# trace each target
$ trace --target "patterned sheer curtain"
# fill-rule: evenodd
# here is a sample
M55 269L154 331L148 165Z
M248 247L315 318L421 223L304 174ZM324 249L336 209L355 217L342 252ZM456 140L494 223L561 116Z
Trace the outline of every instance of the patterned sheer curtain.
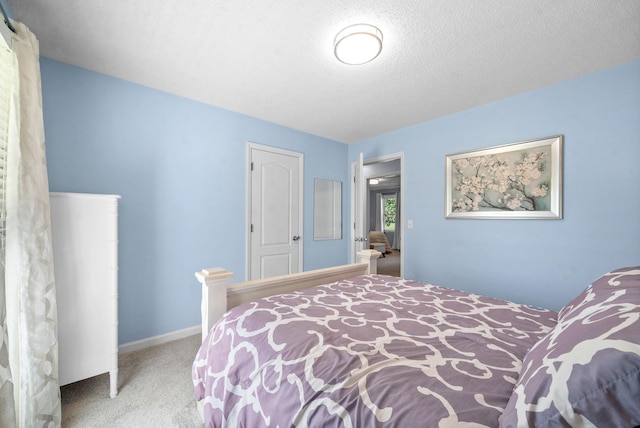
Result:
M12 35L11 47L7 46L4 39L0 40L0 82L2 94L0 109L0 154L5 154L6 160L1 166L1 222L3 227L0 236L0 325L0 427L59 427L61 423L61 409L58 376L57 313L50 225L48 183L45 153L38 41L25 25L13 21L17 33Z

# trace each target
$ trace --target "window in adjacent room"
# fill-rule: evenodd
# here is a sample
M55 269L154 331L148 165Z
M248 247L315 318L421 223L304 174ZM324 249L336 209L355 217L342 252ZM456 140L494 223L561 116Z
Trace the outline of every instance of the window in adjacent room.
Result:
M391 195L383 195L381 201L381 211L383 214L382 231L388 230L395 231L396 213L396 195L395 194Z

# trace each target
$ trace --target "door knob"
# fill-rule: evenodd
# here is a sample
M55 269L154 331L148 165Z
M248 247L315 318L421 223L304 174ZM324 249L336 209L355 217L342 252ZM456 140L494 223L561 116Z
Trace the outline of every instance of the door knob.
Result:
M301 237L297 235L292 237L293 241L298 241L300 238Z

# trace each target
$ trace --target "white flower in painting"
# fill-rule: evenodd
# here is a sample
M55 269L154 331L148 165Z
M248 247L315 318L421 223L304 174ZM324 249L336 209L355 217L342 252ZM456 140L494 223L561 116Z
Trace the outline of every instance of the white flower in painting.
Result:
M476 167L481 164L486 163L486 159L488 159L484 156L477 156L479 157L474 157L469 160L469 164L474 167Z
M542 167L540 163L545 156L544 152L537 152L533 153L530 153L525 156L522 162L516 166L514 176L511 178L524 186L530 184L532 180L538 179L541 175L541 169Z
M513 197L506 201L506 205L509 209L514 210L520 208L521 204L521 200L517 198Z
M536 168L536 169L531 170L529 174L529 177L534 180L539 178L541 174L540 170Z
M467 168L469 166L469 162L468 159L464 158L464 159L457 160L454 162L457 169L460 170Z
M479 208L479 204L482 200L483 199L481 195L477 194L476 194L473 201L473 206L472 210L476 212Z
M548 186L543 184L544 185L540 185L539 187L532 190L531 191L531 195L535 197L545 197L548 191Z
M465 200L463 199L454 199L452 204L452 208L454 212L466 211L470 211Z

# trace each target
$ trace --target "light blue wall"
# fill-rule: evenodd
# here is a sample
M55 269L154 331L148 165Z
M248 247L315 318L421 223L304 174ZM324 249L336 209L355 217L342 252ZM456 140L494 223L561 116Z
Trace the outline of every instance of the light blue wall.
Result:
M349 146L349 160L354 161L360 151L368 158L401 151L405 152L405 219L413 219L414 229L405 231L405 276L411 278L555 309L559 308L600 275L621 266L640 265L640 61L627 64L363 141ZM564 220L444 220L444 161L448 154L550 136L564 134Z
M8 3L8 0L0 0L0 2L2 5L5 11L8 15L10 18L14 19L14 16L11 8ZM0 18L0 24L3 25L3 20L4 19Z
M66 191L121 194L120 229L120 344L199 324L199 289L192 272L208 266L223 266L235 272L237 281L244 279L245 247L245 158L247 141L298 151L305 154L304 266L306 270L348 262L349 229L345 220L341 241L312 241L313 177L344 181L344 220L349 219L349 165L362 150L367 158L405 151L405 219L413 219L414 229L405 231L405 276L536 305L557 309L597 277L612 268L640 263L640 69L638 61L418 125L348 146L259 120L53 61L42 57L43 104L51 191ZM444 158L446 154L555 135L564 134L564 219L556 221L444 220L444 184Z
M119 217L119 342L125 343L198 325L200 321L200 287L193 273L205 267L222 266L236 273L234 282L245 279L246 141L302 152L305 160L304 211L304 266L306 270L347 263L347 240L313 241L313 178L318 177L347 182L346 145L75 67L41 57L44 117L50 189L56 191L122 194ZM345 191L342 205L347 206L349 199ZM348 236L345 221L343 236Z

